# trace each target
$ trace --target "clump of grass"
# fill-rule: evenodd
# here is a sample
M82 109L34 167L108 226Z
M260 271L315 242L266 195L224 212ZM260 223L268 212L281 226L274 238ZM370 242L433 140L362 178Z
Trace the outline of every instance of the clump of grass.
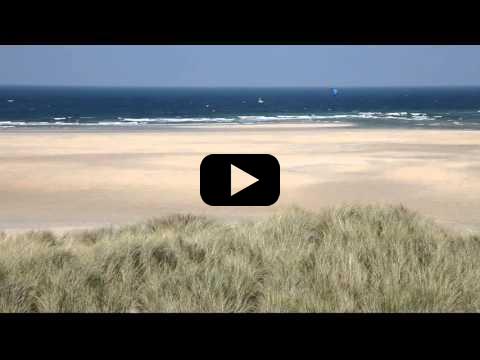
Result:
M480 308L480 236L454 233L402 207L346 206L315 213L294 208L264 219L235 224L216 222L208 218L189 215L175 215L117 229L112 228L68 233L58 236L50 232L32 232L16 235L0 234L0 312L478 312Z

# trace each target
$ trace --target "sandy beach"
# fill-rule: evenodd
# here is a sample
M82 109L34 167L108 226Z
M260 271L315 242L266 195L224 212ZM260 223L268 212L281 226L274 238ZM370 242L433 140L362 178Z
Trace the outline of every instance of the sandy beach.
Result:
M375 204L400 203L448 226L466 229L480 229L480 131L450 130L412 130L333 128L303 125L254 126L185 128L132 130L124 129L82 130L60 129L1 129L0 138L0 230L50 229L59 230L131 223L172 213L192 213L232 219L266 214L293 205L314 209L349 203ZM203 203L199 194L199 167L203 158L210 153L266 153L274 155L281 164L281 193L279 201L271 207L211 207Z

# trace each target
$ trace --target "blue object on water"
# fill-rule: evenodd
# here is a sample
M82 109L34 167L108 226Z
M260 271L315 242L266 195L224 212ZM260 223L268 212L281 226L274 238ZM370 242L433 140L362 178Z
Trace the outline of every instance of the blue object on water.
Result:
M337 96L338 92L338 89L334 88L332 88L331 91L333 96Z

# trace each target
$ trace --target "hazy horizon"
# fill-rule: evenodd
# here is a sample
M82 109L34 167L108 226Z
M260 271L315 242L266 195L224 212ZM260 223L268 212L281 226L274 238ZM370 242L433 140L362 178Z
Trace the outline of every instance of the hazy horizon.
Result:
M0 84L0 87L44 87L67 88L124 88L165 89L220 89L224 88L239 89L308 89L330 89L334 88L351 89L357 89L398 88L414 89L417 88L480 88L480 84L470 85L384 85L368 86L364 85L338 86L302 86L288 85L266 86L259 85L257 86L245 86L237 85L212 86L194 85L188 86L144 85L78 85L74 84L70 85L44 84Z

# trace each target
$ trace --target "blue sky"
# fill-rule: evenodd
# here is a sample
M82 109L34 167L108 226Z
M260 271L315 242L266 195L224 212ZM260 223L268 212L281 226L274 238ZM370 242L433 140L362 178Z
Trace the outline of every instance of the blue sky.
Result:
M105 86L400 86L480 85L480 46L267 46L263 45L249 46L98 46L0 46L0 85L70 85Z

